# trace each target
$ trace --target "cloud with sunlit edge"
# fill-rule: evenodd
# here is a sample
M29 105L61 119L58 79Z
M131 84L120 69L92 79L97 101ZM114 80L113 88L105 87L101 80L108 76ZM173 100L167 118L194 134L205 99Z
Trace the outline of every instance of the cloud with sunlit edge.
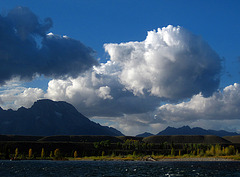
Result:
M49 18L44 19L42 23L39 20L37 16L26 7L17 7L9 12L6 16L0 15L0 86L15 78L18 78L25 81L34 79L36 75L43 75L51 78L72 77L76 77L81 73L89 69L94 65L99 65L95 57L95 52L90 48L86 46L79 41L69 37L56 35L52 33L49 35L49 31L53 24L52 20Z

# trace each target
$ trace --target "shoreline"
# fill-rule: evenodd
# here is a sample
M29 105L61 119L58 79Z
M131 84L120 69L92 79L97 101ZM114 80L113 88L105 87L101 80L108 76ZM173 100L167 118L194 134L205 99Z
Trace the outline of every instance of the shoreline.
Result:
M123 162L128 162L132 161L137 162L240 162L240 160L228 158L216 157L189 157L185 158L169 158L153 159L149 160L139 159L123 159L125 158L119 159L108 158L102 159L84 158L79 158L75 159L73 158L61 160L47 159L27 159L11 160L10 158L10 161L23 161L34 160L39 161L43 160L52 161L106 161ZM8 161L7 159L6 161Z
M8 160L12 161L31 160L37 160L61 161L130 161L149 162L162 162L166 161L173 162L187 162L187 161L191 162L210 161L214 162L227 161L232 162L230 161L240 162L240 156L154 156L148 155L150 156L98 156L80 157L74 158L74 157L54 158L48 159L50 158L42 159L38 158L28 159L16 159L12 158Z
M78 158L74 159L74 158L69 159L69 161L140 161L138 162L142 161L162 162L166 161L173 162L185 162L189 161L193 162L206 161L212 162L227 161L232 162L230 161L240 162L240 160L229 157L230 158L222 157L159 157L154 157L148 156L150 157L138 158L129 158L125 157L121 158L107 157L98 158L100 157L92 157Z
M240 161L238 160L230 159L218 157L191 157L193 158L189 157L187 158L173 158L159 159L155 161L174 161L179 162L184 161L182 162L190 161L194 161L192 162L197 161L195 162L200 161L209 161L213 162L222 161Z

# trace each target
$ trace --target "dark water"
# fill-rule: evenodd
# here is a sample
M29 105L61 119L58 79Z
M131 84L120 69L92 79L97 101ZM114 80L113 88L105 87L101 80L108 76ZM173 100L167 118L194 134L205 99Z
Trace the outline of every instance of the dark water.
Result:
M222 177L227 176L231 177L236 176L240 176L240 162L122 162L90 161L0 161L0 177L11 176L17 176L21 177L28 176L32 177L47 176L64 176L68 177L75 176L128 176L137 176L135 177L148 176L152 177L155 176L197 176L217 176Z

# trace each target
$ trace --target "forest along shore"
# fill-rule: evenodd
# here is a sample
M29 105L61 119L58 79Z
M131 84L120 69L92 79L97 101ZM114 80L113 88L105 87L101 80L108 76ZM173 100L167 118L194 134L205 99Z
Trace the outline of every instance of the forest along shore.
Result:
M209 161L226 160L230 158L236 160L240 160L240 156L239 152L240 148L240 143L233 143L217 136L179 136L176 135L172 136L153 136L145 138L141 137L119 136L116 137L112 136L74 136L50 136L46 137L28 136L4 135L0 135L0 159L5 159L24 160L28 159L33 160L99 160L114 160L131 161L135 160L144 161L164 161L168 160L181 161Z

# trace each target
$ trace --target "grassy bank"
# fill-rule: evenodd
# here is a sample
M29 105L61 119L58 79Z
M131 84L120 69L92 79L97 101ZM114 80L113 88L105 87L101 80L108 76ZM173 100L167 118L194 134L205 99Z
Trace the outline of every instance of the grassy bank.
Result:
M65 157L61 155L57 155L54 151L54 155L50 157L45 157L25 156L21 155L15 156L11 155L11 160L60 160L81 161L234 161L240 161L240 155L219 155L214 155L207 156L209 155L203 155L205 156L187 154L181 155L130 155L132 154L126 155L117 155L119 156L113 155L92 156L90 156L78 157L77 155L74 157Z
M108 156L94 156L86 157L72 158L68 158L68 160L85 161L225 161L236 160L240 160L240 156L235 156L237 155L231 156L213 156L209 157L195 156L166 156L162 155L156 156L135 156L130 155L126 156L114 156L116 157Z

